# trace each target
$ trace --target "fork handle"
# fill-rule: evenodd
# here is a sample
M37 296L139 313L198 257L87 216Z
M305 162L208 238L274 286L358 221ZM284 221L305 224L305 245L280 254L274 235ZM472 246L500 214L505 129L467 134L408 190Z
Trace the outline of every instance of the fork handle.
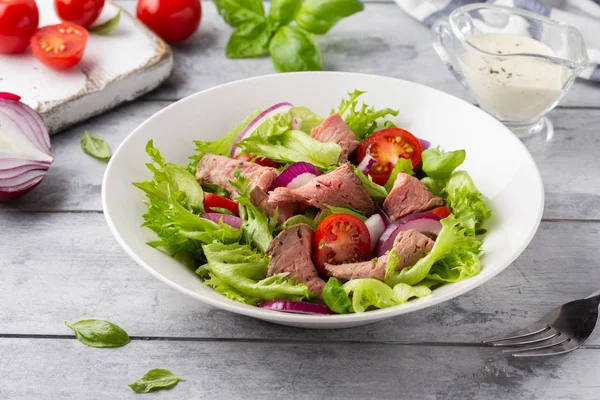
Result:
M600 296L600 289L596 291L590 295L586 297L586 299L595 297Z

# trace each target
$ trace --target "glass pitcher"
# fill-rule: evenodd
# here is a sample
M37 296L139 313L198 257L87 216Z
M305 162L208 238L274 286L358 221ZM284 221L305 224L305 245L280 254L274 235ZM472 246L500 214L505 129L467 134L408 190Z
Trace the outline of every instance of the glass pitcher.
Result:
M588 65L588 58L583 38L578 30L523 9L479 3L456 8L448 17L437 20L432 28L433 44L437 53L457 79L469 90L482 109L500 120L516 134L522 137L538 133L551 137L554 128L545 115L554 108L571 86L577 75Z

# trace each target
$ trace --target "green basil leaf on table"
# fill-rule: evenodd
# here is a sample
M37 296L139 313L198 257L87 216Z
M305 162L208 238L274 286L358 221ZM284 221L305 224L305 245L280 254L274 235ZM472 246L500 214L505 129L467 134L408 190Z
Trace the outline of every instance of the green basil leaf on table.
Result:
M80 142L82 148L84 152L100 160L105 161L109 160L111 156L110 150L106 142L102 139L95 136L89 135L88 131L85 131L83 137Z
M422 152L423 170L429 177L436 179L445 179L449 177L455 169L463 163L466 157L466 152L463 150L450 151L446 152L438 148L430 148Z
M270 3L269 16L280 25L286 25L290 23L295 17L301 5L301 0L272 0Z
M302 5L296 16L296 23L302 28L312 33L319 34L325 34L341 19L352 15L363 10L364 6L360 0L307 0Z
M176 376L169 370L156 368L158 369L150 369L143 377L129 384L132 390L137 393L148 393L160 390L171 389L180 381L184 378Z
M258 23L264 20L264 8L261 0L215 0L215 4L219 13L224 19L226 23L233 27L237 27L247 22L252 21Z
M270 47L270 51L274 67L277 72L307 71L322 70L322 62L321 53L316 42L310 33L301 28L293 26L283 26L277 32L271 40Z
M349 296L343 288L341 282L336 278L329 278L329 279L323 289L323 299L326 305L334 312L340 314L344 314L350 312L351 308L351 302Z
M105 34L109 33L119 24L120 20L121 13L121 9L119 9L116 15L111 19L102 24L88 29L89 32L96 34Z
M72 329L75 334L76 339L80 342L90 347L101 348L112 348L125 346L126 344L130 343L130 339L127 333L121 328L119 326L108 321L95 319L89 319L87 320L82 320L71 324L66 322L65 325Z
M229 58L248 58L261 56L269 53L269 43L273 33L273 29L271 25L267 20L264 19L258 22L254 21L249 21L242 24L233 32L226 47L226 56Z

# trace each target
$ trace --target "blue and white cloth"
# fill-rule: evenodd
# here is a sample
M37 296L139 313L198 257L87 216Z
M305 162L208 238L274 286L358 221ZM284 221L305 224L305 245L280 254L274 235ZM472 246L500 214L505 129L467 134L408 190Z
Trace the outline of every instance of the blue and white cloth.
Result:
M429 27L439 18L448 15L456 8L467 4L487 2L507 6L522 8L575 27L581 32L585 42L590 62L589 67L578 76L593 81L600 82L600 0L463 0L394 0L398 5L409 15Z

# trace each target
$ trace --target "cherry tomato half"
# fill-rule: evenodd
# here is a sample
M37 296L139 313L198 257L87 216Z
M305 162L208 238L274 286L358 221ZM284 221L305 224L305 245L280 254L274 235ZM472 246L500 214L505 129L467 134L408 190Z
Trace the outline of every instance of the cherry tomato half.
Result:
M238 203L232 200L210 193L204 192L204 198L203 205L206 212L210 212L221 213L221 210L214 210L214 208L220 208L225 209L231 212L236 216L239 216L239 207Z
M373 134L363 141L359 147L357 156L358 164L362 161L368 152L377 161L372 167L368 174L372 177L374 182L380 185L384 185L387 181L396 162L401 158L411 159L413 169L417 167L421 161L421 157L422 149L417 138L406 130L394 127L384 129Z
M79 63L83 55L88 38L88 33L86 29L81 26L70 23L59 23L61 24L46 26L40 29L31 37L31 44L32 52L37 59L48 67L56 69L64 69L69 68Z
M340 213L328 216L318 226L315 234L313 246L315 263L320 273L326 277L324 266L325 263L335 264L350 263L368 260L371 254L370 247L370 236L367 226L358 218L349 214Z
M98 18L104 6L105 0L55 0L54 2L55 10L60 19L64 21L80 25L87 28Z
M201 17L201 9L200 0L139 0L137 7L137 17L154 32L167 42L171 43L183 41L189 37L195 32L199 25Z
M438 216L443 219L447 217L451 214L451 210L446 206L443 206L435 208L434 209L427 212Z
M28 46L32 35L38 27L39 18L39 14L37 6L34 0L0 0L0 53L19 53L24 51Z
M268 158L256 157L246 154L240 154L234 158L238 160L253 162L257 164L262 166L276 168L280 168L281 166L282 165Z

